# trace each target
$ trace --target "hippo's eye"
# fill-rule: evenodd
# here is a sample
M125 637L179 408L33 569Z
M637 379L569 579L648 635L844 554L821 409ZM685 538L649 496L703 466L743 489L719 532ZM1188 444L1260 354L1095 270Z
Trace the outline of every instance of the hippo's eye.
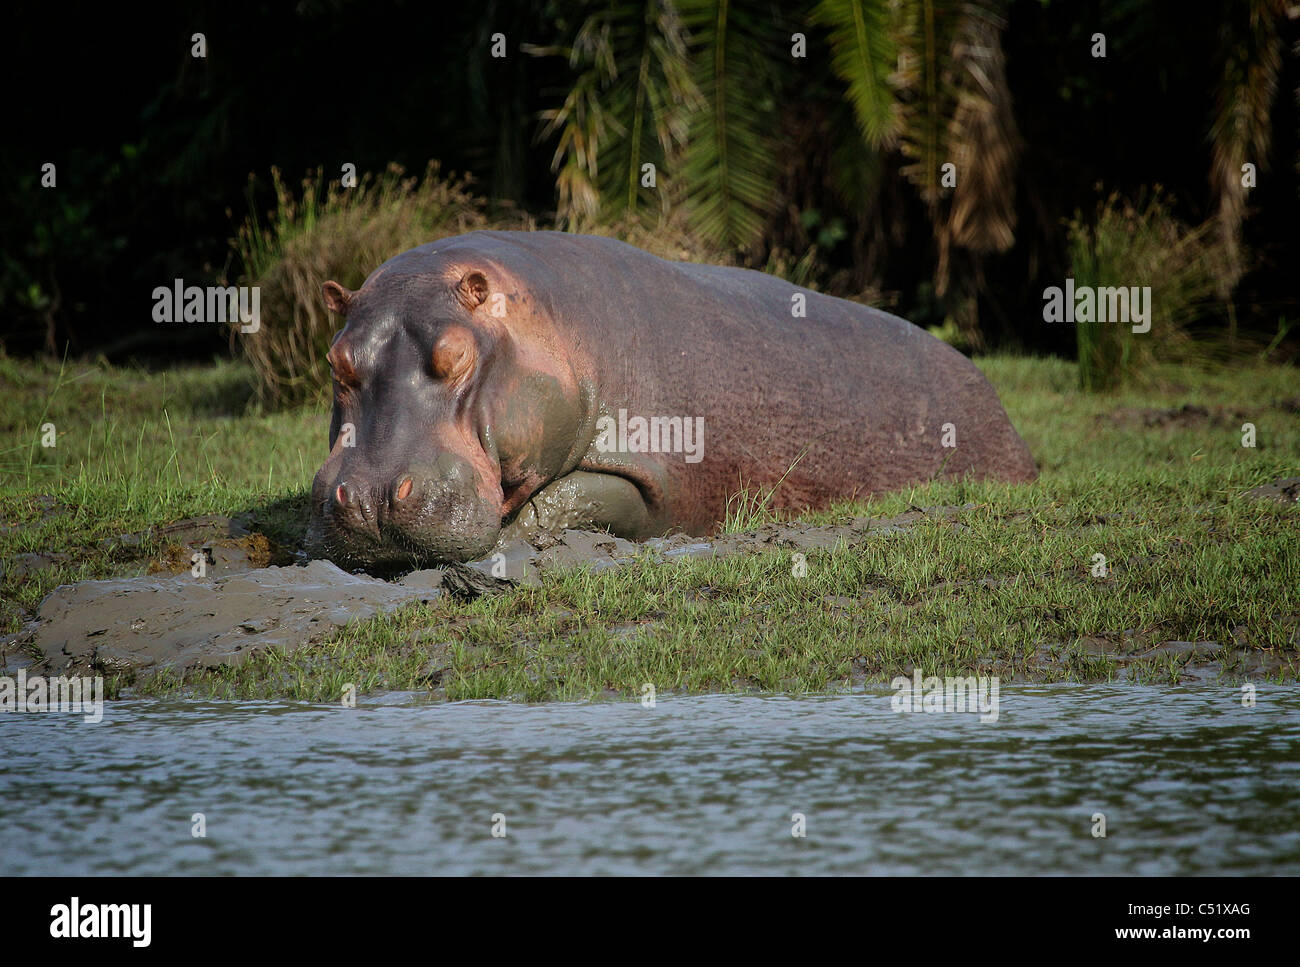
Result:
M335 369L331 366L331 376L333 380L334 388L334 400L337 405L342 406L346 405L353 395L351 386L343 380Z
M358 380L350 352L346 345L341 343L336 343L326 355L326 361L330 368L332 377L343 387L353 387L358 384Z
M475 356L475 347L472 334L457 325L447 328L438 338L433 349L431 363L434 376L439 379L450 379L462 375L472 367Z

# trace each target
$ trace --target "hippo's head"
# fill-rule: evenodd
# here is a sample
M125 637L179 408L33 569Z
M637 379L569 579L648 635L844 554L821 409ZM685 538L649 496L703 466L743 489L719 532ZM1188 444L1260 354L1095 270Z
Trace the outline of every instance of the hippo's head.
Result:
M576 374L522 292L495 267L431 266L419 249L386 263L355 293L331 281L322 287L327 307L348 319L328 353L334 391L329 455L313 480L308 552L348 568L383 573L440 562L474 560L490 552L504 523L542 486L576 466L584 450L583 429L590 420Z

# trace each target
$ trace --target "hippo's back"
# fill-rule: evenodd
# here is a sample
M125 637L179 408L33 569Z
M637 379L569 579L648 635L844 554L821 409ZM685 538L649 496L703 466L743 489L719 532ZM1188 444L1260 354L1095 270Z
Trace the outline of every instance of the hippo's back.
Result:
M480 259L519 279L573 349L593 361L603 403L645 416L703 417L706 429L705 460L690 468L674 465L673 472L703 474L717 479L716 489L734 493L740 484L771 485L797 460L777 499L786 506L825 505L828 495L863 495L927 480L939 472L1028 481L1036 475L1032 459L983 374L959 352L905 320L873 308L817 293L763 273L737 268L667 261L613 239L556 232L477 232L425 245L391 261L414 259L411 270L449 261L469 265ZM947 424L956 447L942 446Z

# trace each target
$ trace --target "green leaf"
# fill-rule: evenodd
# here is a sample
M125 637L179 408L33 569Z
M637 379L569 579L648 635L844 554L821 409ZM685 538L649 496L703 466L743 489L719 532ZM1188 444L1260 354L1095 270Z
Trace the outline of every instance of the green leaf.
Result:
M872 148L890 147L895 144L901 131L902 121L896 96L890 82L898 57L894 18L887 0L820 0L812 12L813 21L829 28L833 72L845 84L858 126L867 145Z
M683 166L690 225L707 241L744 249L758 244L775 195L775 159L770 136L776 125L775 99L761 94L772 87L772 54L778 47L772 21L727 0L683 0L679 5L690 34L696 84L708 107L692 115Z

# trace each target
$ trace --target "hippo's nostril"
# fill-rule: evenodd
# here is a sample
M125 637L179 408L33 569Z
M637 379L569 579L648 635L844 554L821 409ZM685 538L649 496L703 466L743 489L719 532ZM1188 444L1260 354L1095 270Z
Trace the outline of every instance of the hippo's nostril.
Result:
M335 497L337 504L341 507L347 507L351 502L352 498L352 494L346 482L339 484L335 492Z
M410 494L412 490L413 484L411 477L409 475L402 478L397 487L394 493L395 500L402 501L406 499Z

